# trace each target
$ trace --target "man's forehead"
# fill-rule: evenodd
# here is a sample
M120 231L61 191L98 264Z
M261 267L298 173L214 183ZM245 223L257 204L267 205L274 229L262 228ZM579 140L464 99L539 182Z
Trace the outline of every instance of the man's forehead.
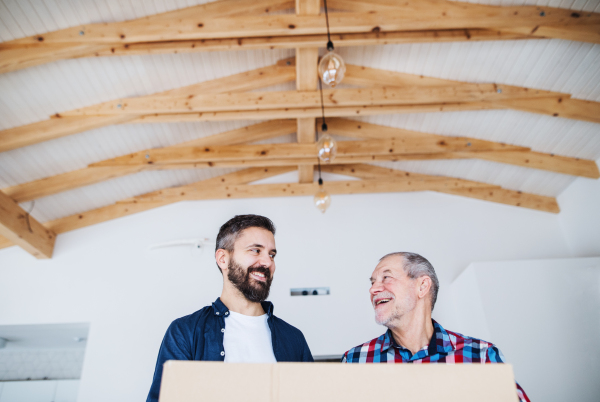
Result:
M398 271L403 270L403 257L396 255L391 256L387 257L380 261L375 268L373 272L373 276L377 273L382 272L387 270L394 271Z
M250 246L255 244L259 244L265 247L274 247L275 241L273 234L269 230L257 227L251 227L243 230L240 235L236 241L236 244L242 247Z

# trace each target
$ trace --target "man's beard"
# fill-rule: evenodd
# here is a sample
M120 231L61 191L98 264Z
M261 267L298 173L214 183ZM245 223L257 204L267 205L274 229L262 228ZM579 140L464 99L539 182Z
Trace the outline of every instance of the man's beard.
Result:
M269 269L263 266L255 267L250 267L246 270L232 258L229 263L227 276L229 280L243 295L248 301L255 302L262 302L268 297L272 280L271 273ZM259 272L265 274L265 282L258 281L250 278L251 272Z

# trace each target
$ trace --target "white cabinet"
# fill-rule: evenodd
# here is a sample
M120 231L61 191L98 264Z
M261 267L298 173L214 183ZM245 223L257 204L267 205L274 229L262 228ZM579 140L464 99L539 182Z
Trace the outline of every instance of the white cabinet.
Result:
M52 402L55 392L57 386L56 381L16 381L12 382L5 382L0 397L0 402Z
M79 380L47 380L45 381L18 381L0 382L0 402L76 402L79 385Z
M57 384L55 396L53 402L76 402L79 386L79 380L61 380L56 382Z

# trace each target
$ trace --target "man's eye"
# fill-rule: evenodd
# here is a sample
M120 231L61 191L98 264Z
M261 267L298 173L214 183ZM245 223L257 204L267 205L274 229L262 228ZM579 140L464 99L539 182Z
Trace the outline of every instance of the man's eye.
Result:
M276 255L274 254L272 254L270 255L271 259L274 259Z

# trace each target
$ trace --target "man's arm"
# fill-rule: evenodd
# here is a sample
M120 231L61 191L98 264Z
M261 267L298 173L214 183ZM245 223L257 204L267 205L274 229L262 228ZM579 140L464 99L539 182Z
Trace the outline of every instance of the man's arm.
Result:
M314 362L314 359L304 336L301 332L300 334L302 339L303 344L302 357L302 362Z
M163 368L163 364L168 360L193 360L189 340L189 336L175 320L167 330L162 342L159 352L152 384L147 398L147 402L158 402Z
M486 363L507 363L502 353L496 346L491 346L493 347L488 348L486 354ZM517 394L520 402L530 402L530 400L525 392L521 386L516 382Z

